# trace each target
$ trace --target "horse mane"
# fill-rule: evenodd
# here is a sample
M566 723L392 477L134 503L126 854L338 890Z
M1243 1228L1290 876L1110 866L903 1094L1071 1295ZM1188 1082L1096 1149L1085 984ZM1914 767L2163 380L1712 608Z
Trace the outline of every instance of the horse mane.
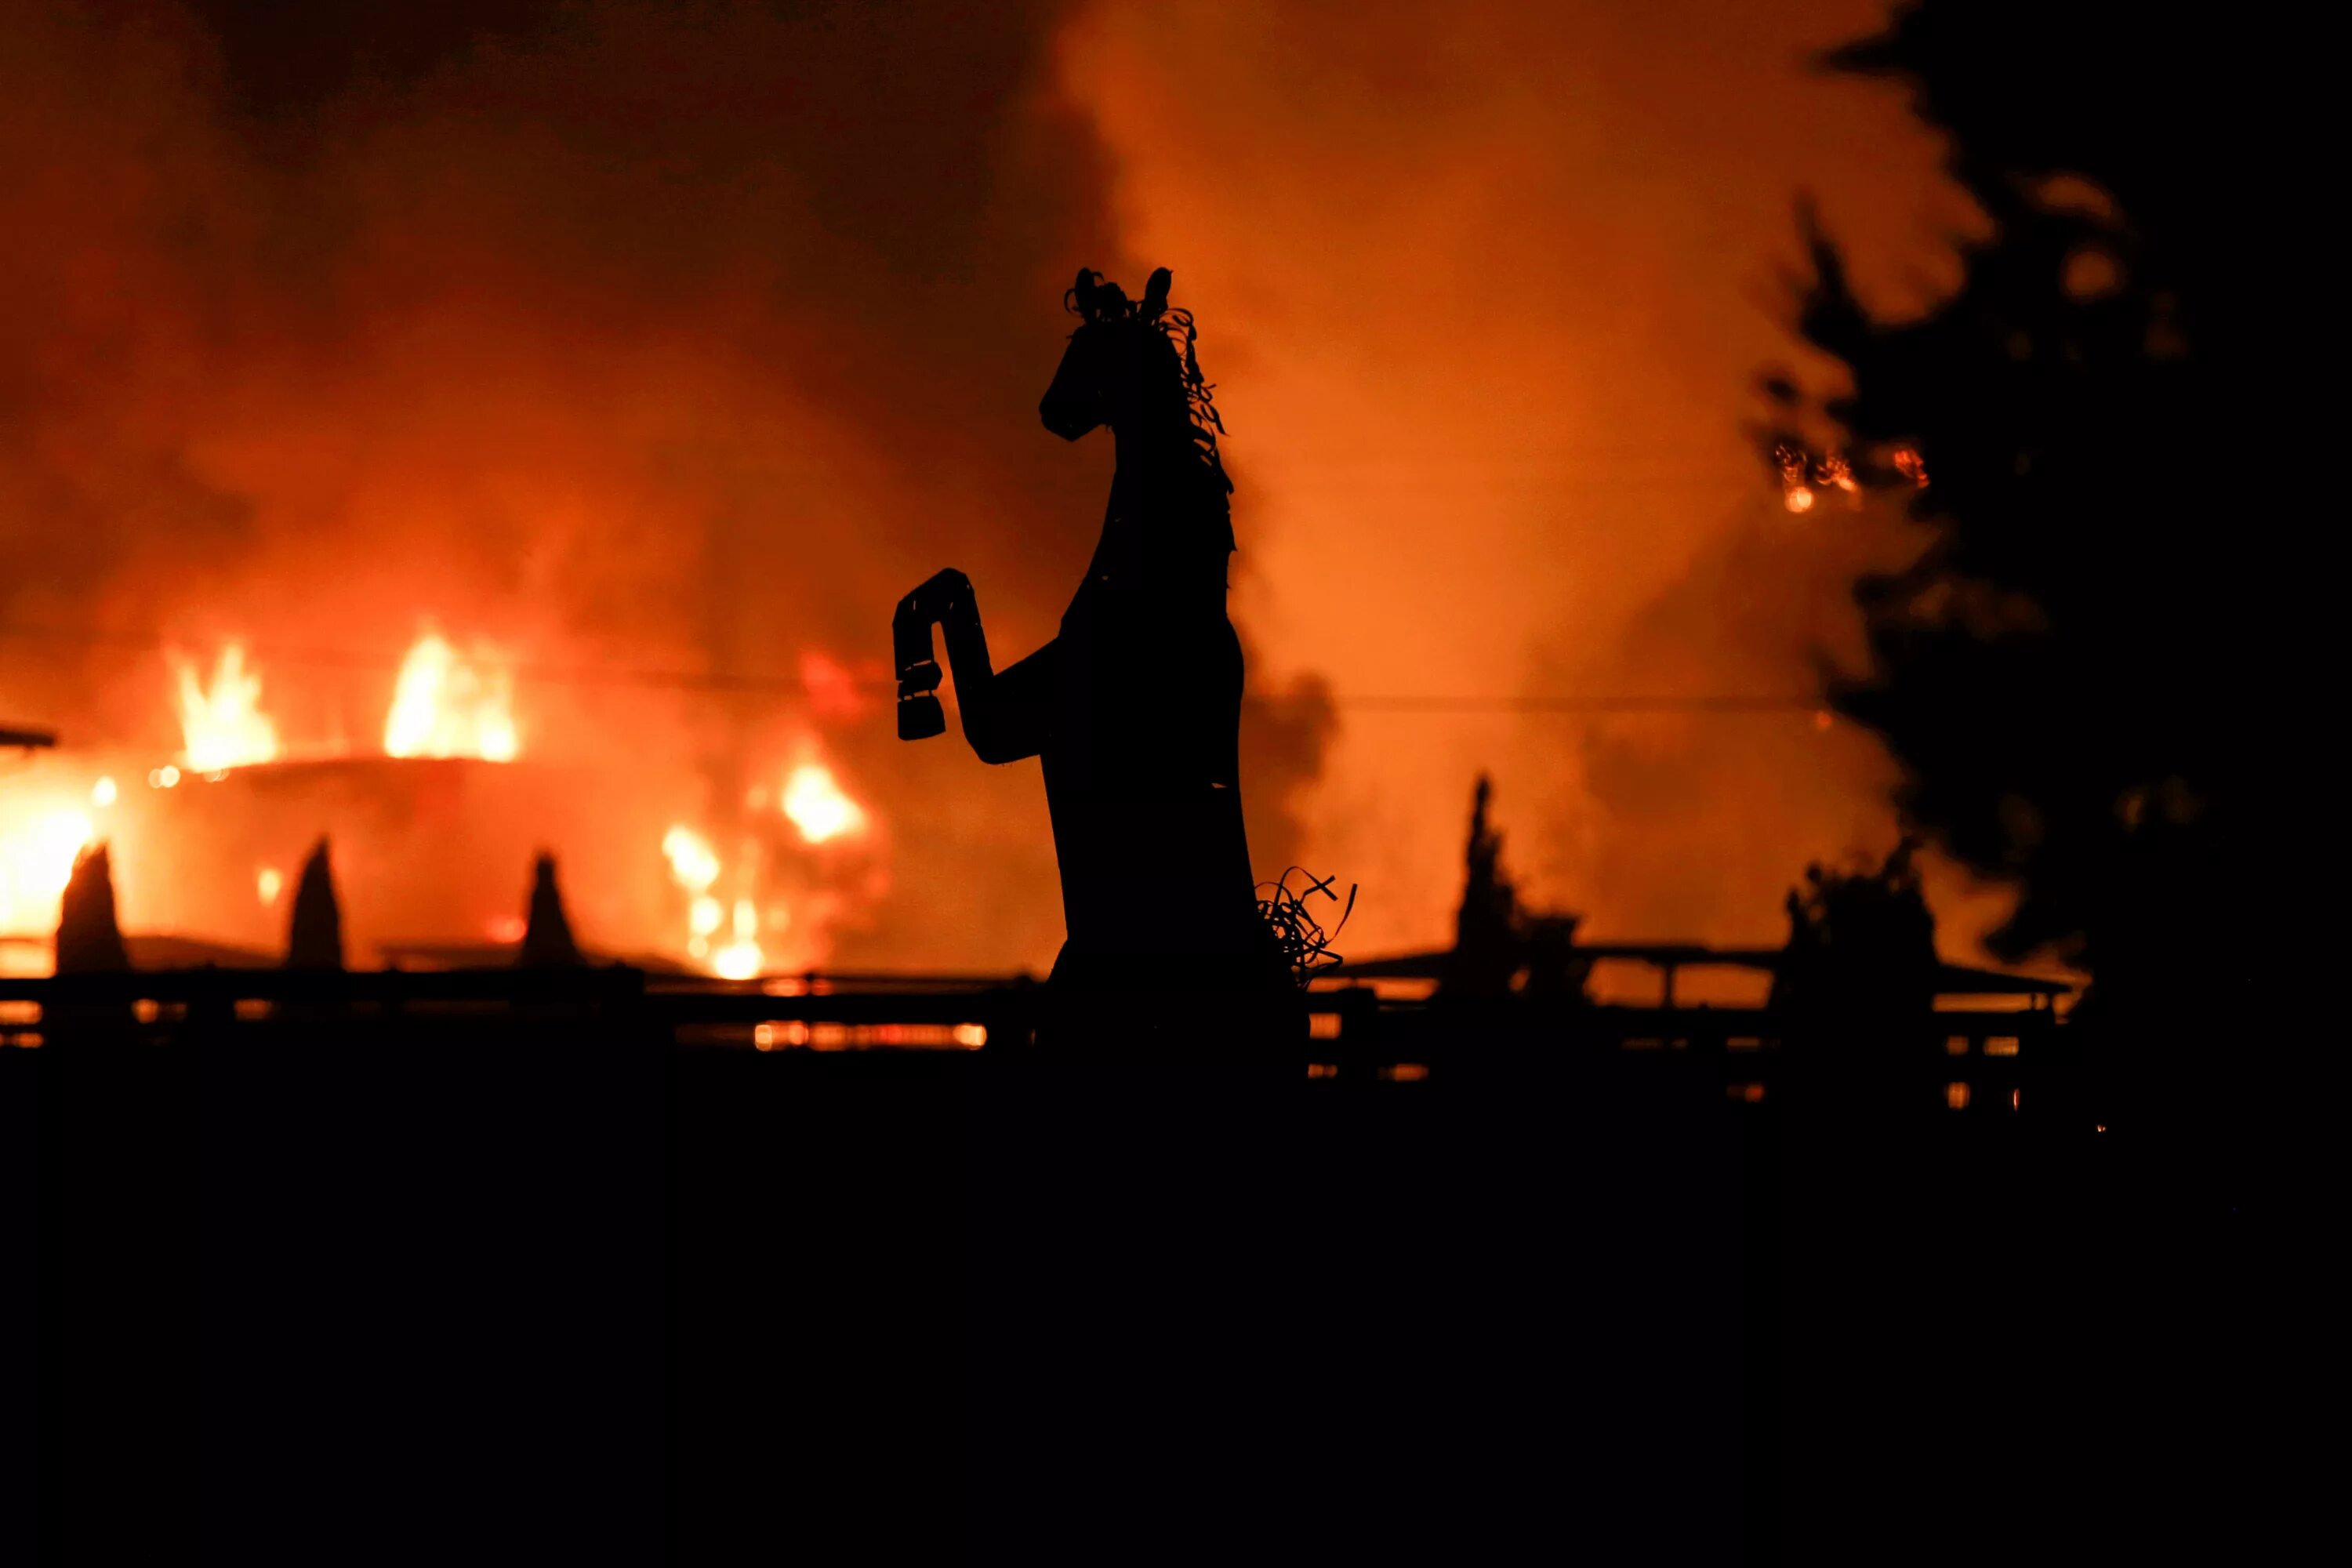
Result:
M1193 458L1216 479L1224 492L1231 493L1233 483L1223 468L1217 438L1226 432L1213 400L1213 384L1207 383L1197 358L1195 321L1191 310L1164 304L1165 284L1155 275L1156 292L1139 301L1130 301L1118 285L1088 269L1081 273L1081 285L1065 292L1064 308L1091 323L1128 322L1160 331L1174 353L1190 427Z
M1188 309L1164 309L1152 323L1163 332L1178 353L1195 458L1218 479L1228 493L1233 484L1223 471L1216 438L1224 433L1221 415L1213 404L1213 384L1206 382L1200 366L1195 347L1197 334L1192 315Z

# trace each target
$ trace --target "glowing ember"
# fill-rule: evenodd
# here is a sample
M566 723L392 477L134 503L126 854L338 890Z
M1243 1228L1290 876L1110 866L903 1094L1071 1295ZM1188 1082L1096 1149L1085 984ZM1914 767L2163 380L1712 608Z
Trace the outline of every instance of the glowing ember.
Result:
M786 780L782 796L782 809L807 843L817 844L864 832L868 821L865 810L841 790L828 770L819 763L808 763L795 767Z
M1848 459L1833 449L1814 459L1802 448L1785 444L1775 447L1773 456L1783 489L1784 505L1790 513L1807 513L1826 491L1836 491L1845 495L1849 506L1858 508L1862 503L1862 488Z
M1846 459L1838 454L1832 453L1822 458L1817 467L1816 471L1820 483L1844 492L1853 505L1860 505L1860 488Z
M264 867L258 871L256 880L257 893L260 903L265 907L274 906L283 890L284 879L283 873L275 867Z
M242 646L233 643L222 648L209 685L201 680L194 664L177 658L178 703L186 762L192 771L211 773L273 759L279 752L275 725L259 709L261 684L258 674L247 671Z
M54 809L0 828L0 930L21 933L48 933L56 929L60 897L72 873L77 858L94 837L90 817L76 809Z
M1916 449L1906 446L1895 449L1892 455L1892 463L1896 471L1913 483L1916 488L1924 489L1928 484L1927 468L1920 455Z
M101 776L93 786L91 794L93 804L100 808L109 807L115 804L119 795L117 784L110 776Z
M1784 490L1784 504L1790 513L1802 513L1812 506L1814 496L1807 482L1807 463L1803 452L1786 445L1775 447L1774 455Z
M412 647L402 668L384 734L383 750L394 757L473 757L494 762L512 761L520 752L519 739L510 709L510 681L505 669L462 657L440 636L428 633Z

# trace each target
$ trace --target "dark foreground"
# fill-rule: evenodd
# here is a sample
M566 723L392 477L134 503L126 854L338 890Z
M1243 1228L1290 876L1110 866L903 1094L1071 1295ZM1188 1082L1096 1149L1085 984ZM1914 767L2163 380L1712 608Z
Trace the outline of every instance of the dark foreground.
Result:
M0 1405L37 1456L37 1509L9 1510L9 1561L602 1561L1267 1560L1926 1561L2249 1542L2273 1513L2277 1351L2267 1221L2151 1194L2124 1152L1984 1118L1857 1130L1727 1099L1713 1070L1667 1054L1564 1054L1470 1080L1325 1082L1225 1066L1049 1066L999 1053L698 1050L570 1027L458 1043L425 1026L347 1040L325 1025L312 1037L0 1051L11 1346Z

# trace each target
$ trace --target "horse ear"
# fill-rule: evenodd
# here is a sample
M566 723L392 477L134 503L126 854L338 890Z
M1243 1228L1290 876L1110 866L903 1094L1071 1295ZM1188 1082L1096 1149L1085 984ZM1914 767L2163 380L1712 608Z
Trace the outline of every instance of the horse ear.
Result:
M1143 302L1142 313L1146 319L1155 319L1165 310L1172 283L1172 273L1170 268L1163 267L1153 271L1149 279Z

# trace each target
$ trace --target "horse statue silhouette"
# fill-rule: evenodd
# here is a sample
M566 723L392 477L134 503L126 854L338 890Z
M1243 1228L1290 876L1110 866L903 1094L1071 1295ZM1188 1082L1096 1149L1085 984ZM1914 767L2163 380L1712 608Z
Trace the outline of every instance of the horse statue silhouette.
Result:
M1045 428L1071 442L1108 425L1116 443L1117 467L1099 542L1054 640L1003 670L992 668L971 583L954 569L940 572L898 603L894 622L901 739L926 739L945 730L930 626L941 626L966 740L986 763L1041 758L1062 888L1067 937L1053 968L1052 985L1066 993L1178 987L1220 992L1286 990L1289 972L1256 905L1237 778L1237 739L1244 676L1242 651L1226 610L1228 559L1235 547L1217 437L1223 429L1199 367L1191 313L1168 306L1171 273L1157 269L1137 302L1093 270L1080 269L1064 306L1081 319L1039 407Z

